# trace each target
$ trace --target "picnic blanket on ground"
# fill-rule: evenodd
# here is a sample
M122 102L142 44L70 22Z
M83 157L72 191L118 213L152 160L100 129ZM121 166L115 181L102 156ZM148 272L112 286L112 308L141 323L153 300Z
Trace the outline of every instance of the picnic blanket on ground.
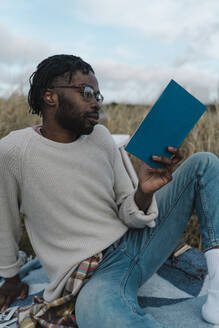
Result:
M61 296L57 299L48 303L42 297L34 296L34 304L30 305L26 307L20 307L18 311L18 324L23 328L33 328L38 326L47 328L68 327L78 327L75 316L75 304L78 294L80 290L86 282L93 274L101 261L103 257L102 251L97 254L88 258L81 262L71 275L66 284L63 292Z
M149 313L159 322L169 328L199 328L216 327L202 320L201 315L201 308L206 299L208 275L207 274L207 267L203 253L197 249L191 248L184 253L177 257L172 259L168 259L163 265L140 289L138 295L139 303L145 312ZM24 281L30 285L29 295L26 300L16 300L12 305L26 306L32 303L34 295L42 296L44 289L48 283L48 279L44 271L37 258L27 262L20 270L20 274Z

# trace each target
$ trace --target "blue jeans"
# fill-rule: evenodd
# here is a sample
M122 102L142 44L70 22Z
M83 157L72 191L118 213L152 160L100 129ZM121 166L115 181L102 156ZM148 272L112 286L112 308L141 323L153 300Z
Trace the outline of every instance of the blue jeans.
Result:
M138 305L137 294L139 287L153 275L171 254L177 245L183 233L194 208L195 208L199 219L203 245L203 249L206 250L219 245L219 160L213 153L195 153L189 158L175 171L173 180L156 193L156 199L158 204L159 216L156 220L156 227L152 228L147 227L143 229L130 229L118 240L109 247L105 253L102 261L93 275L84 286L78 296L76 304L76 317L79 328L134 328L165 328L157 322Z

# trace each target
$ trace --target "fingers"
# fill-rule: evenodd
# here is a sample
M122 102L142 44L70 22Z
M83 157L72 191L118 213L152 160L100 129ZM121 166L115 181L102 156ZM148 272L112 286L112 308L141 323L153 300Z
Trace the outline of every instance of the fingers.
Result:
M9 296L7 296L5 302L4 306L2 308L2 312L6 311L7 307L8 308L12 302L12 298Z
M163 156L159 156L153 155L152 158L155 161L163 164L170 169L174 165L181 161L183 157L181 151L177 148L173 147L169 147L168 146L167 151L174 155L172 156L174 157L170 158Z
M22 285L22 289L20 295L21 298L24 299L28 296L29 286L27 284L23 283Z
M20 299L25 299L28 295L29 287L26 283L22 282L20 282L17 284L12 284L10 285L7 281L0 289L0 311L3 312L7 309L14 300L19 296L22 298Z
M9 296L5 296L1 295L0 298L0 310L1 312L5 312L12 302L12 298Z
M163 164L168 165L172 165L172 160L166 157L162 156L156 156L154 155L153 154L152 159Z
M5 300L6 297L4 295L0 295L0 310L2 313L2 307L4 306Z
M175 164L182 160L183 157L181 151L180 152L179 148L169 146L168 149L167 147L168 152L172 153L174 156L172 158L172 163Z

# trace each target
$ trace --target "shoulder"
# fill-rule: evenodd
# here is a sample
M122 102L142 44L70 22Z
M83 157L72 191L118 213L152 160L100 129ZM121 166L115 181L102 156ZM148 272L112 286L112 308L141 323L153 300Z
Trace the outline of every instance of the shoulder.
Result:
M25 147L25 146L28 142L31 136L30 131L31 128L26 128L24 129L12 131L6 136L0 139L0 160L16 158L19 154Z
M115 150L117 147L113 138L109 130L104 126L100 124L96 125L91 135L90 136L90 140L91 142L96 144L98 147L102 148L106 151L110 152L113 154Z
M103 135L101 136L111 137L111 134L107 127L105 127L105 126L101 124L97 124L94 129L92 133L93 136L98 136Z
M95 126L94 130L90 136L91 136L90 141L91 142L96 145L100 150L101 148L103 152L109 156L109 158L112 164L114 163L116 154L117 154L118 150L118 148L109 130L104 126L100 124L99 124Z
M102 145L106 146L107 145L111 145L111 148L114 144L114 141L112 136L109 130L104 126L100 124L96 125L91 135L91 140L100 146Z

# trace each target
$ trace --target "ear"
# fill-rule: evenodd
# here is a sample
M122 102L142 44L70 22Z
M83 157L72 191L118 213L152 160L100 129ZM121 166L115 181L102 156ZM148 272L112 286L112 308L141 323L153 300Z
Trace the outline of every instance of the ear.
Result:
M50 90L48 89L44 92L43 97L43 99L46 105L50 106L51 107L55 107L57 104L58 99L57 94L52 91L54 90Z

